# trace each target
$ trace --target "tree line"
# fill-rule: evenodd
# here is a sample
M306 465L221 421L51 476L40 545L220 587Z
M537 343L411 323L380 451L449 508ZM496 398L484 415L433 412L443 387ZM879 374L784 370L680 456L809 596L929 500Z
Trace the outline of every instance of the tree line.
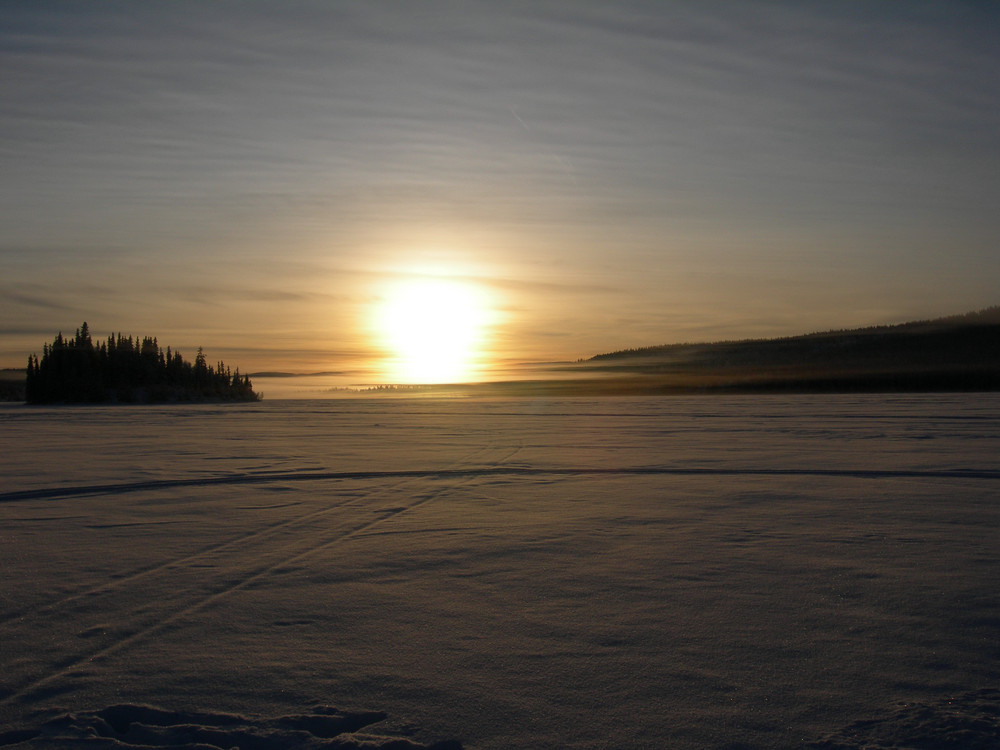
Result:
M182 401L224 400L229 401L259 401L248 376L233 371L220 360L214 367L208 365L204 352L200 347L193 363L185 361L179 352L161 349L155 337L135 338L118 333L95 345L85 321L72 338L65 338L60 331L51 344L44 344L42 358L32 354L28 360L25 388L26 401L32 404L125 402L156 403Z

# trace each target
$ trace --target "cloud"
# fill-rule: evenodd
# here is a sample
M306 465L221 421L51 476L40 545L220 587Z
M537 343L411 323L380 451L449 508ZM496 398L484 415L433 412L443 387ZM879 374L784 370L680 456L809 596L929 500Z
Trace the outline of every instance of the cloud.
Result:
M0 327L0 336L22 338L33 337L37 337L39 348L42 342L47 342L55 336L58 331L54 331L41 325L37 326L8 326Z
M76 308L61 301L50 295L42 296L22 293L15 290L9 285L3 285L0 289L0 294L5 302L14 303L24 307L35 308L55 312L67 312L75 310Z
M307 336L317 325L303 309L342 311L362 297L393 248L416 257L408 238L451 235L484 259L466 277L507 296L508 308L526 311L572 305L578 340L604 325L624 296L656 326L660 312L682 304L706 317L703 326L734 325L761 295L775 300L775 318L796 326L803 304L859 305L850 283L869 270L938 268L957 257L943 300L977 299L996 269L986 242L1000 233L999 50L1000 8L982 3L912 3L578 2L269 3L252 1L211 3L11 3L0 31L0 123L2 268L16 294L4 302L25 320L40 312L48 321L80 308L116 322L192 319L182 304L251 307L304 321L295 336ZM908 273L898 298L920 294L941 275ZM736 268L724 300L703 278ZM834 254L852 273L826 274Z

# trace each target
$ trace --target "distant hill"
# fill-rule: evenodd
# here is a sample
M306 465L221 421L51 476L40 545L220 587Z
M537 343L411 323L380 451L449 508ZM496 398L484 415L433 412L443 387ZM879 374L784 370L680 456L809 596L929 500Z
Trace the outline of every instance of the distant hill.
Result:
M585 371L607 374L657 376L664 388L703 390L762 391L1000 390L1000 306L966 314L889 326L822 332L782 338L663 345L598 354L583 363Z

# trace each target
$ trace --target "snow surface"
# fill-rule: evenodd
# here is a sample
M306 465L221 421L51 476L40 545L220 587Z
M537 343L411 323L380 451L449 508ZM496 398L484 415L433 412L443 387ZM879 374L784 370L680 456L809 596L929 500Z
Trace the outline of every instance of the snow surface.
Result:
M1000 747L1000 396L939 394L900 396L699 397L650 399L382 400L275 401L221 406L0 407L0 746L68 747L87 739L102 746L397 747L534 748L719 748Z

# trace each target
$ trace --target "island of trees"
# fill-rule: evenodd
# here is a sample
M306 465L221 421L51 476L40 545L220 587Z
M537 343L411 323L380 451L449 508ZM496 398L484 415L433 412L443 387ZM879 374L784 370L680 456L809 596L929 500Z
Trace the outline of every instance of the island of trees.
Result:
M221 361L213 367L207 364L205 355L200 347L193 363L185 361L179 352L161 349L155 337L136 338L113 334L96 345L92 340L88 325L85 321L72 338L65 338L60 331L51 344L44 344L42 357L29 356L25 384L25 400L31 404L66 403L164 403L194 401L257 401L260 397L253 390L249 376L234 372Z

